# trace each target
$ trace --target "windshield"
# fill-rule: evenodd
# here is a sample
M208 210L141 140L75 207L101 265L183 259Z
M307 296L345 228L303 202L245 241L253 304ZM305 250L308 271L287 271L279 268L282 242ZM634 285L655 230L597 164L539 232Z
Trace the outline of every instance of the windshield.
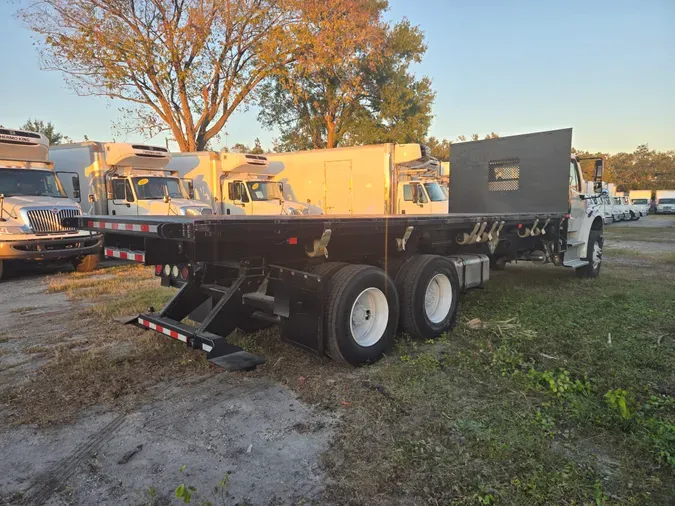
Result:
M659 200L659 204L675 204L675 198L663 198Z
M276 199L282 199L283 197L278 182L265 182L256 181L252 182L247 182L249 192L253 201L266 201Z
M633 199L632 202L633 204L638 205L644 205L648 204L648 199Z
M178 178L170 177L134 177L132 180L138 200L145 200L162 199L166 196L174 198L187 198L187 195L182 186Z
M17 196L46 196L58 198L67 198L59 180L53 172L45 170L25 169L0 169L0 193L6 197Z
M434 182L435 183L424 183L424 187L425 187L431 201L434 202L441 202L447 200L445 194L441 188L439 184Z

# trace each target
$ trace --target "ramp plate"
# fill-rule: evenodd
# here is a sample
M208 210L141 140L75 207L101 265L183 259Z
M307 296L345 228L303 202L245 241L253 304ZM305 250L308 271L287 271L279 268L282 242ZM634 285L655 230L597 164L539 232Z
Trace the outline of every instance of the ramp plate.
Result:
M251 370L257 366L265 363L264 357L252 354L245 351L241 351L209 359L207 361L228 371Z

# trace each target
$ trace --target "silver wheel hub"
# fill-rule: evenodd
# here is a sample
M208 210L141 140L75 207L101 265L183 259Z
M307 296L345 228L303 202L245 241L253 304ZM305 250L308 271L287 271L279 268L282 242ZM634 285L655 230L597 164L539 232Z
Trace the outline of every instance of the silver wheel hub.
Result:
M382 337L386 329L389 318L389 307L385 294L379 289L374 287L370 287L361 292L356 298L352 306L350 314L350 329L352 337L358 345L365 347L374 346Z
M424 301L425 303L424 308L427 318L433 323L439 323L446 319L451 309L453 300L453 295L451 282L445 274L439 273L434 276L429 282L426 289Z

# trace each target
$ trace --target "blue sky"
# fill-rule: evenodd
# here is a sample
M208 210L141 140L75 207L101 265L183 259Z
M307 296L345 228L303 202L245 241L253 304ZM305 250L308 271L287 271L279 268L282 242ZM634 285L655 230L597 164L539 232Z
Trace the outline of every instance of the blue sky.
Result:
M430 136L453 138L463 134L496 132L505 135L572 126L576 148L609 152L632 151L638 144L647 143L653 149L675 149L675 0L520 0L486 0L474 2L447 0L391 0L387 19L394 21L406 17L425 31L429 49L422 63L413 67L418 74L431 77L437 94ZM112 140L111 124L118 116L118 104L102 98L75 96L58 73L41 71L30 34L13 15L17 3L1 2L0 7L0 64L4 74L0 82L0 123L17 128L29 117L53 121L59 130L77 140L87 134L91 140ZM228 144L251 143L256 136L268 148L276 134L258 125L256 108L238 111L226 126ZM115 140L142 141L139 135ZM153 139L155 144L164 144L164 137Z

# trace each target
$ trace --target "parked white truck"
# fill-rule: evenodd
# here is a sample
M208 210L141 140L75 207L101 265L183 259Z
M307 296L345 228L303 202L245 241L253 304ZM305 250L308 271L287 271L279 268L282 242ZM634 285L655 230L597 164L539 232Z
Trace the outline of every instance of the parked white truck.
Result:
M658 190L655 195L656 205L656 213L660 214L664 214L675 213L675 190Z
M98 263L101 241L101 234L80 231L61 225L61 218L81 216L81 206L75 201L79 200L79 176L73 173L62 173L63 178L75 189L74 201L67 197L62 184L49 159L49 142L45 136L38 133L0 128L0 279L8 272L14 262L71 262L77 270L83 272L94 269Z
M439 162L428 154L428 148L420 144L379 144L374 145L282 153L270 153L266 155L270 162L282 162L285 169L275 178L285 184L291 182L298 201L319 206L325 214L340 215L448 214L448 200L437 180L425 177L432 170L436 170Z
M193 181L195 197L201 203L210 206L215 214L224 215L234 214L265 215L321 214L321 208L295 201L292 185L288 182L282 183L273 179L283 170L283 164L278 162L269 163L266 155L204 151L202 152L173 153L168 167L180 175Z
M175 171L170 170L167 166L171 158L171 153L166 149L161 147L122 143L108 143L88 141L51 147L50 156L58 170L75 171L86 184L85 189L91 207L85 210L88 214L103 215L202 215L212 214L211 207L192 199L192 181L182 180ZM70 195L73 189L66 186L66 190Z
M652 197L652 190L631 190L628 195L631 203L640 214L640 216L646 216L649 214L650 204Z

